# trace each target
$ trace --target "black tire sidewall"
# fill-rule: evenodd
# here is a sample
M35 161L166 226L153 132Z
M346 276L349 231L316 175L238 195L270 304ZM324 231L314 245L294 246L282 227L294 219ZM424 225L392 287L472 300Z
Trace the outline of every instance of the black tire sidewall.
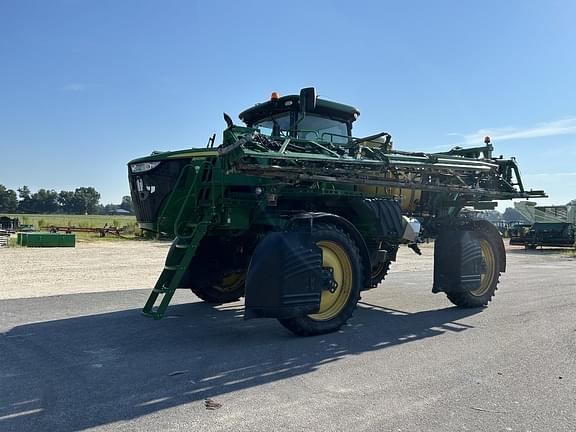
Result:
M281 324L296 334L306 336L329 333L336 331L345 324L352 315L360 298L360 294L363 284L363 277L362 264L360 254L355 242L344 231L332 224L318 223L315 224L311 235L315 242L324 241L331 241L343 248L350 262L352 269L352 276L353 280L350 294L343 309L336 316L331 319L321 321L313 319L307 316L285 319L278 319Z
M244 296L245 288L244 283L237 288L231 291L222 291L216 288L213 283L205 284L197 283L199 284L192 283L191 290L195 295L207 303L218 304L223 304L237 301Z
M503 270L503 264L505 259L502 255L503 247L502 238L496 229L492 230L481 225L473 227L472 231L475 237L479 240L485 240L489 245L494 255L494 276L491 285L487 291L480 296L475 295L468 291L454 291L445 293L449 300L458 307L467 308L473 308L484 307L488 305L494 295L498 285L500 275Z
M189 267L182 277L179 288L189 288L197 297L206 302L212 304L223 304L237 301L244 296L245 290L244 284L232 291L224 292L213 287L220 282L214 274L216 269L208 269L209 275L206 275L206 269L199 269L195 268L202 265L193 260ZM169 255L176 246L176 240L174 240L170 248ZM226 274L222 272L222 278Z

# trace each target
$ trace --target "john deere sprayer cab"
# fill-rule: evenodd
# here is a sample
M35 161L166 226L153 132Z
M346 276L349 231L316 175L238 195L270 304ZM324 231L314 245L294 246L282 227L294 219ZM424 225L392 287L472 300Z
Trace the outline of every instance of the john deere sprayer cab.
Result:
M515 160L495 157L489 139L480 147L465 149L457 148L441 153L409 152L394 150L390 134L384 132L366 137L354 137L352 127L360 112L353 107L318 98L314 88L305 88L299 94L281 97L274 93L270 99L240 113L243 125L236 125L225 113L226 128L219 146L213 137L206 148L156 153L128 162L130 186L139 225L146 230L175 237L164 267L143 311L157 320L163 316L176 288L188 288L204 301L221 304L245 298L245 318L273 317L296 334L311 335L335 331L349 320L363 291L379 286L403 244L419 253L418 243L424 238L435 238L433 292L444 292L453 304L466 308L487 306L496 289L500 274L506 270L506 257L499 231L487 222L458 217L462 208L493 209L496 200L545 196L541 191L525 191Z

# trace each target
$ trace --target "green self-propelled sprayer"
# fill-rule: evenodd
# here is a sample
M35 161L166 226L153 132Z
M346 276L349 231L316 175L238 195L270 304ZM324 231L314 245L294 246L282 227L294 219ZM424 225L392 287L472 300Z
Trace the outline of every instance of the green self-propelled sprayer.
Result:
M450 301L461 307L486 307L496 290L500 274L506 270L505 250L497 229L485 221L461 217L462 208L493 209L497 200L546 196L542 191L525 190L515 159L495 158L489 138L479 147L435 153L395 151L390 135L384 132L366 137L353 137L352 126L360 112L353 107L318 98L314 88L304 88L299 94L281 97L274 93L270 100L243 111L239 116L245 126L235 125L228 115L224 116L227 124L220 146L212 136L206 148L167 152L156 152L128 163L131 193L140 227L157 234L175 237L162 272L143 310L146 315L161 319L176 289L189 287L201 300L219 304L236 301L245 296L245 318L272 317L296 334L310 335L336 331L350 319L363 290L374 288L382 282L401 245L407 245L419 253L418 243L425 238L435 238L433 292L445 292Z

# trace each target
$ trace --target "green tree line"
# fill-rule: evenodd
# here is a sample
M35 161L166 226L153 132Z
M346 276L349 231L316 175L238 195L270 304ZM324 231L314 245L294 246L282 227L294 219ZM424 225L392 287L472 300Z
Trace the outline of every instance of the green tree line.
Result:
M36 192L32 193L28 186L22 186L15 191L0 184L0 212L7 213L26 213L49 214L57 213L72 214L106 214L119 208L127 211L132 212L132 202L130 196L123 196L121 204L110 204L104 205L100 204L100 193L93 187L81 187L77 188L73 191L68 191L62 190L58 192L54 190L40 188Z

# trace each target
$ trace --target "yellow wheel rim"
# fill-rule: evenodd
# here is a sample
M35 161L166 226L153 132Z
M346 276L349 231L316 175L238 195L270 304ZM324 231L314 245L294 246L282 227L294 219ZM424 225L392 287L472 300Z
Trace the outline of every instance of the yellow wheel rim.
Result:
M338 244L332 241L320 241L315 244L322 249L322 254L323 258L322 263L323 267L327 267L332 268L334 279L338 286L333 293L327 290L322 292L319 312L308 316L315 321L324 321L329 320L337 316L345 307L352 291L353 279L352 265L348 255L344 249Z
M235 290L241 286L244 282L244 278L245 276L243 272L238 272L236 273L231 273L224 276L219 284L214 285L213 289L214 288L222 292L231 292Z
M481 274L480 287L474 290L471 290L470 293L475 296L482 296L488 292L492 286L494 281L496 277L496 260L495 256L494 251L489 242L485 240L480 240L480 245L483 259L485 266L485 272Z

